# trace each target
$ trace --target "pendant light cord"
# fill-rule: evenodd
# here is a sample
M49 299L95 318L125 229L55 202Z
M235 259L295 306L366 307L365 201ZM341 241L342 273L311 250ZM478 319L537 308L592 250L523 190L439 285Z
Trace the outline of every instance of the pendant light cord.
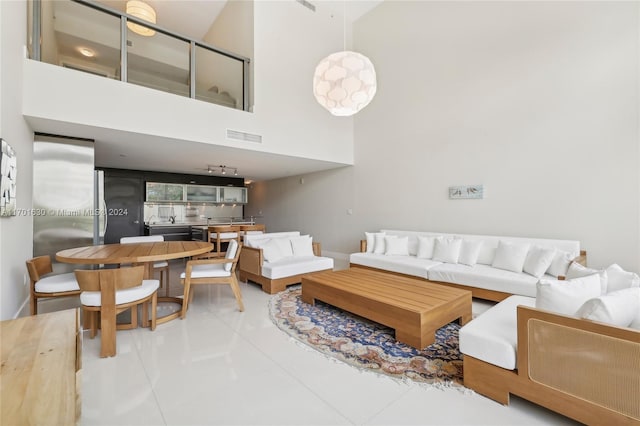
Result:
M346 5L347 1L345 0L343 3L343 51L346 51Z

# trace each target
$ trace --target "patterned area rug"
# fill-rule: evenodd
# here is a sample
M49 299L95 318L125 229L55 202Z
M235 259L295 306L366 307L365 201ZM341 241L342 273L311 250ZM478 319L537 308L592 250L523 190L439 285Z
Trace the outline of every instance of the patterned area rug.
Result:
M422 350L417 350L395 340L393 330L387 327L321 302L316 302L315 307L301 301L301 288L298 286L277 294L271 298L269 307L272 321L282 330L297 340L319 351L327 356L340 360L359 369L372 371L405 381L406 380L443 387L462 387L463 370L462 356L459 351L458 338L459 325L455 321L437 330L435 343Z

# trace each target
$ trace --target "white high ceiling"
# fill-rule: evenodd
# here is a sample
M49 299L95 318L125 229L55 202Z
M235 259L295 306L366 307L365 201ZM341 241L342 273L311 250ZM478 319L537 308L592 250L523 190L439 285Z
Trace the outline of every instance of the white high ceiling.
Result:
M90 138L96 140L96 165L106 167L194 174L207 174L206 165L224 165L238 169L239 175L250 181L259 181L314 172L344 166L343 164L264 153L240 149L130 133L100 128L92 128L85 126L26 117L36 131L50 133ZM202 39L226 4L226 0L147 0L157 13L157 24L172 31L198 39ZM382 0L350 0L345 3L339 2L326 2L339 13L345 10L349 21L355 20L382 2ZM98 2L121 11L125 10L126 0L99 0ZM319 0L310 0L317 5Z

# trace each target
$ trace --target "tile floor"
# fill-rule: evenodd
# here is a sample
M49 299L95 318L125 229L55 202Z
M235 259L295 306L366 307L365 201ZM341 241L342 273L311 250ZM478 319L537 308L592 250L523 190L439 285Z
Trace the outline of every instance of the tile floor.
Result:
M428 388L415 384L406 384L369 372L364 372L334 361L296 343L272 324L268 315L268 296L255 284L241 283L245 312L239 312L231 291L227 286L198 286L186 319L179 319L158 326L154 333L145 328L117 332L117 357L99 359L99 337L91 341L86 334L83 342L82 409L81 425L390 425L524 425L575 424L571 420L518 398L512 398L511 406L504 406L477 394L465 394L457 390ZM172 294L182 292L176 275L183 270L182 260L172 264ZM42 313L64 307L61 300L41 303ZM482 312L487 306L474 302L474 315ZM68 299L66 305L78 303Z

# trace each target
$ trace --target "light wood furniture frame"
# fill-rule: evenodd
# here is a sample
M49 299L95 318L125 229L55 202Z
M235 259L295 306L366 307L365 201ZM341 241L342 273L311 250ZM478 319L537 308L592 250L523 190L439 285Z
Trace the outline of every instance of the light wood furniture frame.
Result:
M221 249L221 245L235 239L239 244L241 241L241 225L227 225L225 226L209 226L208 230L209 234L209 241L214 244L214 250L217 256L224 256L224 253ZM232 238L222 238L221 235L223 234L227 234L229 233L237 235Z
M169 284L170 274L170 267L168 261L163 261L159 262L154 262L153 267L153 272L158 271L160 275L160 288L164 287L165 291L165 296L169 298L170 282ZM127 237L123 237L119 240L121 244L127 244L147 242L163 242L165 238L161 235L147 235L143 236ZM163 262L167 264L163 266L158 266L158 264ZM138 264L133 264L134 267Z
M145 297L126 303L116 304L116 293L121 290L142 285L144 273L144 266L135 266L116 269L86 270L76 270L75 273L82 291L99 291L101 295L101 306L95 306L81 305L90 331L90 337L94 338L96 334L98 317L100 318L101 340L100 357L110 357L116 355L116 329L130 329L138 327L137 312L137 306L142 305L143 324L149 323L152 331L156 329L157 290ZM116 315L130 309L131 311L131 324L116 324ZM151 302L151 320L149 321L149 302Z
M2 336L0 382L0 425L69 425L76 424L81 413L82 355L81 333L78 308L9 320L0 322L0 335Z
M30 315L37 315L38 311L38 299L47 298L53 298L64 297L77 296L82 292L78 290L48 293L37 292L35 288L36 282L40 280L42 276L53 272L51 258L48 256L39 256L26 261L26 265L30 280Z
M312 304L319 300L395 329L395 339L418 349L422 349L435 342L435 330L457 319L462 326L472 319L472 297L470 292L425 282L421 280L369 270L356 268L348 270L314 273L302 277L302 301Z
M288 285L298 284L302 282L302 277L307 274L299 274L277 279L270 279L262 275L262 266L264 259L262 249L245 246L240 257L239 264L239 277L241 281L251 281L261 285L263 291L270 294L274 294L285 290ZM318 242L312 242L313 252L315 256L321 256L321 244Z
M429 280L425 278L417 277L412 275L399 273L382 269L370 267L362 265L350 263L350 268L358 268L367 269L384 272L401 276L410 277L417 279L421 279L429 282L456 288L463 290L471 291L474 298L477 298L492 301L499 302L513 295L514 294L509 293L463 285L459 284ZM585 266L586 266L587 260L587 251L581 250L579 256L572 260ZM366 252L366 240L360 240L360 252Z
M187 262L185 273L185 278L180 280L184 287L184 293L181 314L181 318L184 319L189 305L193 298L193 292L191 288L192 285L211 284L216 284L229 285L236 299L240 312L244 311L244 307L241 293L238 281L236 275L236 267L243 248L239 242L234 258L227 259L218 257L216 253L207 253ZM222 277L192 277L193 267L199 265L213 265L217 264L222 265L231 263L230 275Z
M113 244L79 247L61 251L56 254L56 259L61 262L80 264L90 264L94 265L109 264L145 264L145 279L151 279L153 275L153 262L188 257L210 252L213 248L212 243L200 241L164 241L162 242L155 242L124 244ZM161 324L180 317L181 311L177 310L170 314L157 318L157 324ZM183 299L176 297L158 297L158 303L172 303L182 305Z
M503 404L508 404L511 393L583 423L598 425L640 425L640 331L579 319L519 305L517 311L518 342L517 347L518 370L507 370L466 355L464 357L464 385Z

